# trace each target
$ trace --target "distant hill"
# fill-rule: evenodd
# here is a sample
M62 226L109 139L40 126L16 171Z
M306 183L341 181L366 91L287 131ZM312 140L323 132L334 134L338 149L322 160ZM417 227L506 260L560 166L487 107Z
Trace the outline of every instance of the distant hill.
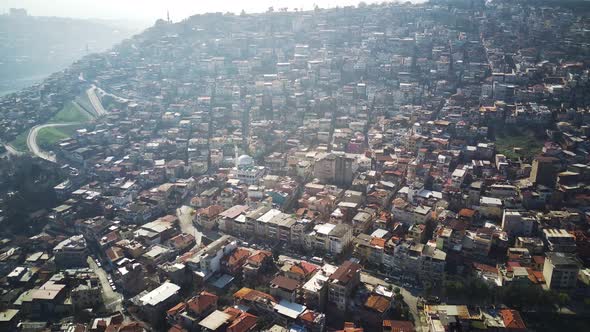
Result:
M64 69L74 61L89 53L103 51L111 47L116 43L140 31L140 27L132 27L119 22L87 20L51 17L37 17L22 15L0 15L0 95L28 86L54 72Z

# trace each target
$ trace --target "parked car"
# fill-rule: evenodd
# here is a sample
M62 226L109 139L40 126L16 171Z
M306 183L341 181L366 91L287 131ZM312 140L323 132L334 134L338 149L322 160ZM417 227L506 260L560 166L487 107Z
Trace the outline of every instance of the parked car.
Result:
M318 264L323 264L323 259L320 257L315 256L311 258L311 262Z

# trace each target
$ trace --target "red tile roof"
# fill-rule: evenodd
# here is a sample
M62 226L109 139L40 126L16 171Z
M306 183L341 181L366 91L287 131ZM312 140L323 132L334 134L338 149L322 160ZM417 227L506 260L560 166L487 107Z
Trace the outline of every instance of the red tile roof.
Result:
M300 319L307 322L312 323L314 322L316 315L314 311L310 310L306 310L304 313L299 316L299 320Z
M345 322L344 324L344 328L345 329L336 331L337 332L362 332L364 331L363 328L359 328L355 327L355 324L350 322Z
M276 303L278 302L272 295L256 290L245 287L242 288L235 293L234 292L234 297L238 299L242 299L248 301L255 301L259 299L265 299L273 302Z
M364 304L366 308L382 313L386 312L389 309L391 302L389 299L381 295L373 294L369 296L369 297Z
M248 262L255 264L261 264L266 258L271 257L272 257L272 253L267 251L262 251L262 250L257 252L248 258Z
M224 211L223 207L218 205L212 205L205 208L200 209L196 212L198 215L202 215L207 217L210 219L215 217Z
M476 211L471 209L465 208L464 208L459 211L459 216L470 218L474 216Z
M231 320L233 320L235 319L243 313L245 312L241 310L233 307L229 307L225 309L224 310L223 312L228 314L231 316Z
M167 315L174 316L186 308L186 304L183 302L178 303L178 304L171 308L167 311Z
M305 277L309 275L315 271L319 268L318 266L305 261L301 261L300 263L296 263L292 265L289 271L295 274L302 275L300 276Z
M177 325L174 325L168 329L168 332L186 332L189 331L185 329L180 326L181 325L175 324Z
M276 286L276 287L290 291L295 291L299 286L299 282L296 280L283 276L276 276L271 282L271 286Z
M370 242L371 245L376 246L383 248L385 247L385 243L386 243L385 239L374 237L373 236Z
M305 261L301 261L300 264L300 265L304 270L306 273L307 274L313 273L314 272L320 268L316 265Z
M195 241L195 237L190 234L182 233L170 239L170 244L176 248L183 248L194 241Z
M361 270L361 266L358 264L350 261L346 261L328 278L331 280L336 280L346 285L352 278L354 273Z
M383 323L383 332L415 332L415 329L413 323L409 321L389 320L384 320Z
M250 255L250 251L246 249L242 248L237 248L237 249L233 251L230 255L226 257L226 261L228 265L228 266L232 267L237 264L242 264Z
M493 273L498 273L498 269L495 267L488 265L474 262L473 265L476 270Z
M200 314L212 308L215 308L217 305L218 296L208 292L204 291L187 301L188 306L191 311L197 314Z
M118 247L114 246L113 247L109 247L105 252L108 258L113 262L114 262L124 257L124 253L122 249Z
M502 317L504 324L506 328L515 329L521 329L525 330L526 326L518 311L510 309L503 309L499 311Z
M226 331L229 332L241 332L252 331L256 327L257 317L251 314L247 313L242 313L239 317L234 320L228 327Z

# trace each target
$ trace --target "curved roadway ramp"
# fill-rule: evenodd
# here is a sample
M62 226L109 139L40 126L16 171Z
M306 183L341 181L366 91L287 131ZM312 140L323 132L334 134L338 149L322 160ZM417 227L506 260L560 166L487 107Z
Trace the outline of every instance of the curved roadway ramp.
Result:
M99 98L96 93L97 89L98 89L96 86L92 85L93 86L86 90L86 93L89 100L96 113L97 116L101 116L106 114L107 112L104 108Z
M56 162L56 158L54 154L43 150L37 145L37 137L40 131L45 128L69 126L82 124L82 122L69 122L67 123L53 123L34 126L30 131L27 137L27 147L34 155L51 162ZM99 117L108 114L96 93L99 88L93 85L85 91L95 113L96 114L91 114L95 117Z
M59 127L82 124L79 122L71 122L67 123L55 123L39 125L35 126L31 129L27 138L27 146L30 151L35 155L41 158L51 162L57 162L54 154L44 151L38 146L37 141L37 137L40 131L45 128L54 127Z
M0 158L1 157L5 155L20 155L24 153L22 152L21 152L16 149L11 145L7 143L0 143L2 145L3 145L6 150L6 152L2 154L0 154Z

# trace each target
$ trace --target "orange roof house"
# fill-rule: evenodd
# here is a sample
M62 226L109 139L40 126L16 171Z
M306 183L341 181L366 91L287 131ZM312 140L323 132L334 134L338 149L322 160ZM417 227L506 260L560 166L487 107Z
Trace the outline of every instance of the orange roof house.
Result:
M218 296L214 294L210 293L204 290L203 292L187 301L188 308L194 315L200 316L209 312L216 309L217 307Z
M506 329L517 330L526 330L526 326L519 312L515 310L509 309L503 309L499 311Z

